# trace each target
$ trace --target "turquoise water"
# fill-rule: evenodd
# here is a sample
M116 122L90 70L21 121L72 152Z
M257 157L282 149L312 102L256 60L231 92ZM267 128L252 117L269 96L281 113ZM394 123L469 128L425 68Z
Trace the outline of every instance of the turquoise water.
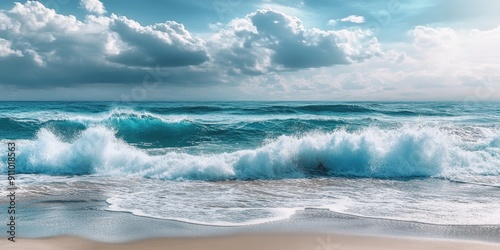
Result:
M419 103L258 102L144 103L69 102L0 102L0 139L3 145L12 140L17 146L17 174L22 175L21 187L26 196L64 195L69 190L99 189L108 198L109 210L131 212L137 215L215 225L240 225L260 223L288 217L298 210L311 207L365 216L417 221L442 224L500 224L500 218L492 215L500 213L500 103L425 102ZM2 174L6 173L6 145L1 164ZM46 192L33 192L37 187L43 187ZM147 199L148 207L142 204Z

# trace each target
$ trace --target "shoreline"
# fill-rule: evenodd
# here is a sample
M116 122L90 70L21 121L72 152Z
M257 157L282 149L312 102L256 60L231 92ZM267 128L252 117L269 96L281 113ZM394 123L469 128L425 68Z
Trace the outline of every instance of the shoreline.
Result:
M402 237L389 237L343 234L313 234L309 233L295 234L242 234L223 236L199 237L179 237L173 238L167 237L146 239L124 243L105 243L72 236L62 236L34 239L19 239L15 242L10 242L5 239L0 240L0 248L5 249L14 247L19 250L30 249L44 250L61 249L73 249L77 247L82 250L91 249L107 249L111 250L118 249L174 249L178 250L189 249L195 250L200 249L219 249L223 250L242 249L269 249L306 250L304 249L317 250L342 249L346 250L379 249L410 249L452 249L457 250L474 249L493 250L500 249L500 244L472 241Z
M127 211L110 211L107 196L102 188L89 189L89 184L82 180L83 188L75 189L71 192L55 192L51 195L32 195L24 194L17 204L16 231L16 242L7 241L6 230L0 234L0 250L9 247L17 249L100 249L166 249L216 249L308 249L315 250L346 249L500 249L500 225L455 225L429 224L420 222L367 217L335 212L327 209L309 208L299 210L287 219L247 226L222 226L204 225L137 215ZM7 211L7 203L1 202L0 211Z
M228 227L201 225L134 215L128 212L108 211L106 201L90 194L93 199L89 199L78 194L74 196L54 197L48 200L38 199L27 201L20 201L18 210L19 214L16 239L24 239L28 241L69 236L96 242L115 244L122 244L157 238L182 238L231 237L239 235L260 235L264 234L277 235L358 235L381 238L390 237L420 239L481 242L500 244L500 225L442 225L364 217L338 213L323 209L307 209L298 211L288 219L255 225ZM0 234L7 241L7 233ZM0 209L5 210L5 205L0 205Z

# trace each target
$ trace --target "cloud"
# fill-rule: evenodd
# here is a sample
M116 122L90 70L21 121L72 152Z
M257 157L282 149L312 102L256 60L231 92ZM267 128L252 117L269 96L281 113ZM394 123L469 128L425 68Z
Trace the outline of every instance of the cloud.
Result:
M105 8L102 2L99 1L101 0L81 0L80 5L84 8L91 13L95 13L101 15L105 14L106 12Z
M455 84L469 84L471 79L479 79L489 75L500 75L495 68L500 67L500 50L496 49L496 45L500 38L500 26L493 29L485 30L470 29L462 30L453 29L448 27L438 27L418 26L408 33L413 40L411 47L406 49L409 56L415 58L417 62L414 67L418 66L417 72L423 72L428 75L434 75L441 78L454 79Z
M370 31L364 30L323 30L315 28L305 28L300 19L272 10L259 10L242 18L232 20L227 27L221 30L211 38L212 44L222 44L221 49L215 55L217 62L231 66L236 73L255 74L262 74L273 71L293 70L323 67L335 65L343 65L364 60L379 53L378 41L372 37Z
M346 22L350 23L357 24L365 23L365 18L362 16L360 16L353 15L340 19L332 19L328 20L327 25L327 26L331 26L334 27L340 24L338 23L341 22Z
M334 19L330 19L327 23L328 26L333 26L337 25L337 20Z
M365 21L364 17L362 16L350 15L350 16L340 19L340 21L345 22L358 23L356 24L364 23Z
M456 31L450 28L435 28L423 26L418 26L414 29L409 31L409 33L413 38L413 45L417 48L425 50L431 49L437 47L441 49L448 47L455 47L459 39Z
M358 65L353 65L344 72L337 72L328 80L343 89L352 84L360 83L363 88L358 91L349 92L368 99L385 98L389 100L405 99L418 100L463 100L467 98L474 98L474 100L491 100L500 99L500 74L497 70L500 66L500 52L495 45L500 38L500 26L496 28L487 30L467 29L456 29L445 27L417 26L408 32L410 41L406 43L400 43L396 48L386 52L380 57L373 58Z
M208 56L205 50L204 43L201 39L192 37L190 33L185 29L183 25L172 21L168 21L164 23L147 26L142 26L138 23L125 17L118 17L113 15L110 30L117 33L123 45L117 49L118 52L114 55L108 56L108 60L129 66L146 66L157 65L161 67L176 67L200 64L208 60Z
M3 69L0 73L0 84L14 85L20 88L45 88L57 86L73 87L88 84L129 84L141 82L150 69L165 68L170 74L161 80L170 84L192 85L209 85L229 83L236 84L242 81L246 81L248 76L266 74L274 72L291 72L311 68L318 68L355 63L380 54L381 50L377 40L366 30L323 30L315 28L305 28L300 19L272 10L260 10L249 14L242 18L234 19L227 24L220 24L214 34L206 40L193 36L182 24L172 21L150 25L144 25L125 16L109 15L87 15L83 21L74 16L60 14L37 1L28 1L24 4L17 3L10 11L0 11L0 65Z
M496 44L500 39L500 26L495 28L486 30L468 29L457 29L446 27L418 26L407 32L407 42L401 42L380 54L360 62L340 67L335 66L302 70L299 75L295 72L288 72L270 73L254 77L243 86L248 93L256 93L257 98L264 99L293 100L298 98L302 100L414 100L470 100L475 101L500 100L500 52Z
M12 55L21 56L22 56L22 52L18 50L15 51L11 49L11 42L4 39L0 38L0 57L4 57Z
M349 10L315 19L306 14L315 0L307 0L299 18L276 10L261 9L228 21L211 25L211 32L194 33L178 19L147 25L128 17L114 14L105 15L93 12L82 18L56 12L37 1L16 4L9 10L0 10L0 89L14 88L18 99L26 92L35 97L40 93L57 93L73 98L80 96L92 99L94 92L99 92L99 99L106 99L105 90L115 93L138 86L144 81L160 81L168 87L147 95L158 100L164 97L178 99L195 94L215 99L230 96L234 99L297 99L360 100L443 99L443 92L448 99L457 99L474 94L475 87L485 79L490 79L492 88L497 90L488 97L500 99L499 69L500 65L500 51L497 44L500 39L500 27L475 29L439 24L442 26L412 24L411 28L398 24L396 13L385 30L399 34L404 40L393 40L382 38L385 43L381 44L374 32L367 29L374 21L370 13ZM369 1L361 1L358 8L368 9ZM385 1L375 1L380 8L386 8ZM360 16L368 27L361 27L355 23L361 21ZM343 2L345 8L355 5L352 1ZM153 76L150 72L161 72L160 77ZM179 96L170 92L174 90L184 93ZM319 22L323 28L313 28ZM324 24L328 18L331 18L328 26ZM359 16L347 16L356 12ZM320 4L315 10L322 9Z
M143 26L132 20L114 15L108 16L99 16L89 15L82 22L74 16L59 14L37 1L28 1L24 4L16 3L10 11L0 11L0 68L0 84L7 84L19 87L42 88L52 86L73 86L77 84L123 84L140 82L150 69L158 67L185 67L191 65L197 65L209 60L202 40L193 36L180 24L168 21L164 23L147 26ZM189 67L177 71L165 80L174 83L182 82L179 78L184 69L186 82L195 82L197 78L201 84L207 79L214 79L203 74L203 67L193 72Z

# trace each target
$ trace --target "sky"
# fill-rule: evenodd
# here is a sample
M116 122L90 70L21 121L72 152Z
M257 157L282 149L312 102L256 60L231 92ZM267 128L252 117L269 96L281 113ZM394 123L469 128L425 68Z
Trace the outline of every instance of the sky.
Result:
M6 1L0 1L0 100L123 101L343 101L464 101L472 102L500 100L500 1L480 0L249 0L68 0Z

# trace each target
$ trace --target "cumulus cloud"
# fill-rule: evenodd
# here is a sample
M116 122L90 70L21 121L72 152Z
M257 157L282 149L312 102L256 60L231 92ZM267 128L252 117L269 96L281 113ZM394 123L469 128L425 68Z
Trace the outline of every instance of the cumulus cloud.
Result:
M396 49L385 52L383 56L378 57L347 69L343 72L336 72L327 80L340 89L347 89L357 84L361 89L350 92L366 99L374 99L381 98L389 100L407 99L416 100L445 100L463 100L467 98L473 98L473 100L491 100L500 99L500 74L497 70L500 66L500 50L496 49L496 44L500 37L500 27L486 30L468 29L455 29L448 27L418 26L408 32L410 42L399 44Z
M125 44L116 55L112 55L107 58L111 61L130 66L146 66L157 65L161 67L177 67L191 65L198 65L208 60L208 56L205 50L204 43L201 39L192 37L190 33L185 29L183 25L172 21L168 21L164 23L147 26L141 26L139 23L124 17L111 16L113 20L110 29L118 34L121 41Z
M379 54L381 50L377 40L366 30L323 30L315 28L305 28L300 19L272 10L260 10L218 26L218 30L206 41L193 35L180 23L172 21L150 25L144 25L127 17L113 14L106 16L98 1L81 1L82 6L98 15L87 15L82 21L71 15L63 15L37 1L28 1L24 4L16 3L10 11L0 11L0 65L3 69L0 73L0 84L8 84L20 87L41 88L51 86L74 86L80 84L123 84L140 82L148 70L155 68L168 68L170 73L165 80L171 83L186 84L211 84L231 82L238 82L238 77L271 73L349 64L362 61Z
M292 100L298 96L302 99L321 100L468 100L477 101L500 100L500 50L496 49L496 44L500 39L500 27L485 30L469 29L457 29L445 27L418 26L408 32L408 42L398 44L380 55L369 59L362 62L341 67L328 67L305 70L298 74L291 72L270 73L253 78L244 86L246 91L256 93L260 99L270 99L275 98Z
M427 50L427 49L438 48L442 49L451 46L456 47L459 40L459 38L456 31L450 28L435 28L423 26L418 26L414 29L409 31L409 33L413 38L413 45L417 48Z
M496 49L496 45L500 38L500 26L496 28L487 30L459 30L446 27L434 27L418 26L409 33L413 40L412 47L407 49L408 55L418 60L413 65L414 72L408 74L413 75L418 74L431 76L443 79L441 82L446 82L458 86L463 85L476 84L488 75L498 79L500 75L496 69L500 66L500 50Z
M364 17L363 16L351 15L350 16L340 19L340 21L345 22L358 23L356 24L364 23L365 21Z
M298 18L272 10L259 10L242 18L232 20L227 27L221 30L211 38L212 44L222 44L222 49L216 53L216 59L222 64L229 64L238 73L261 74L273 71L323 67L350 63L363 60L379 53L378 41L372 37L370 31L364 30L323 30L315 28L307 29Z
M91 13L95 13L101 15L105 14L106 12L105 8L102 2L99 1L101 0L81 0L80 5L84 8Z
M22 52L18 50L15 51L11 49L11 42L4 39L0 38L0 57L5 57L11 55L22 56Z
M164 23L147 26L143 26L132 20L114 15L108 16L99 16L89 15L82 22L74 16L58 14L55 10L47 8L38 1L28 1L24 4L18 3L9 11L0 11L0 68L0 84L12 84L21 87L25 86L33 87L62 86L91 83L123 83L140 82L149 68L164 67L179 67L193 65L197 65L206 61L208 57L202 40L193 36L180 24L168 21ZM197 73L186 74L186 80L192 77L205 78L198 69ZM182 73L175 73L172 77ZM191 69L185 69L186 73Z

